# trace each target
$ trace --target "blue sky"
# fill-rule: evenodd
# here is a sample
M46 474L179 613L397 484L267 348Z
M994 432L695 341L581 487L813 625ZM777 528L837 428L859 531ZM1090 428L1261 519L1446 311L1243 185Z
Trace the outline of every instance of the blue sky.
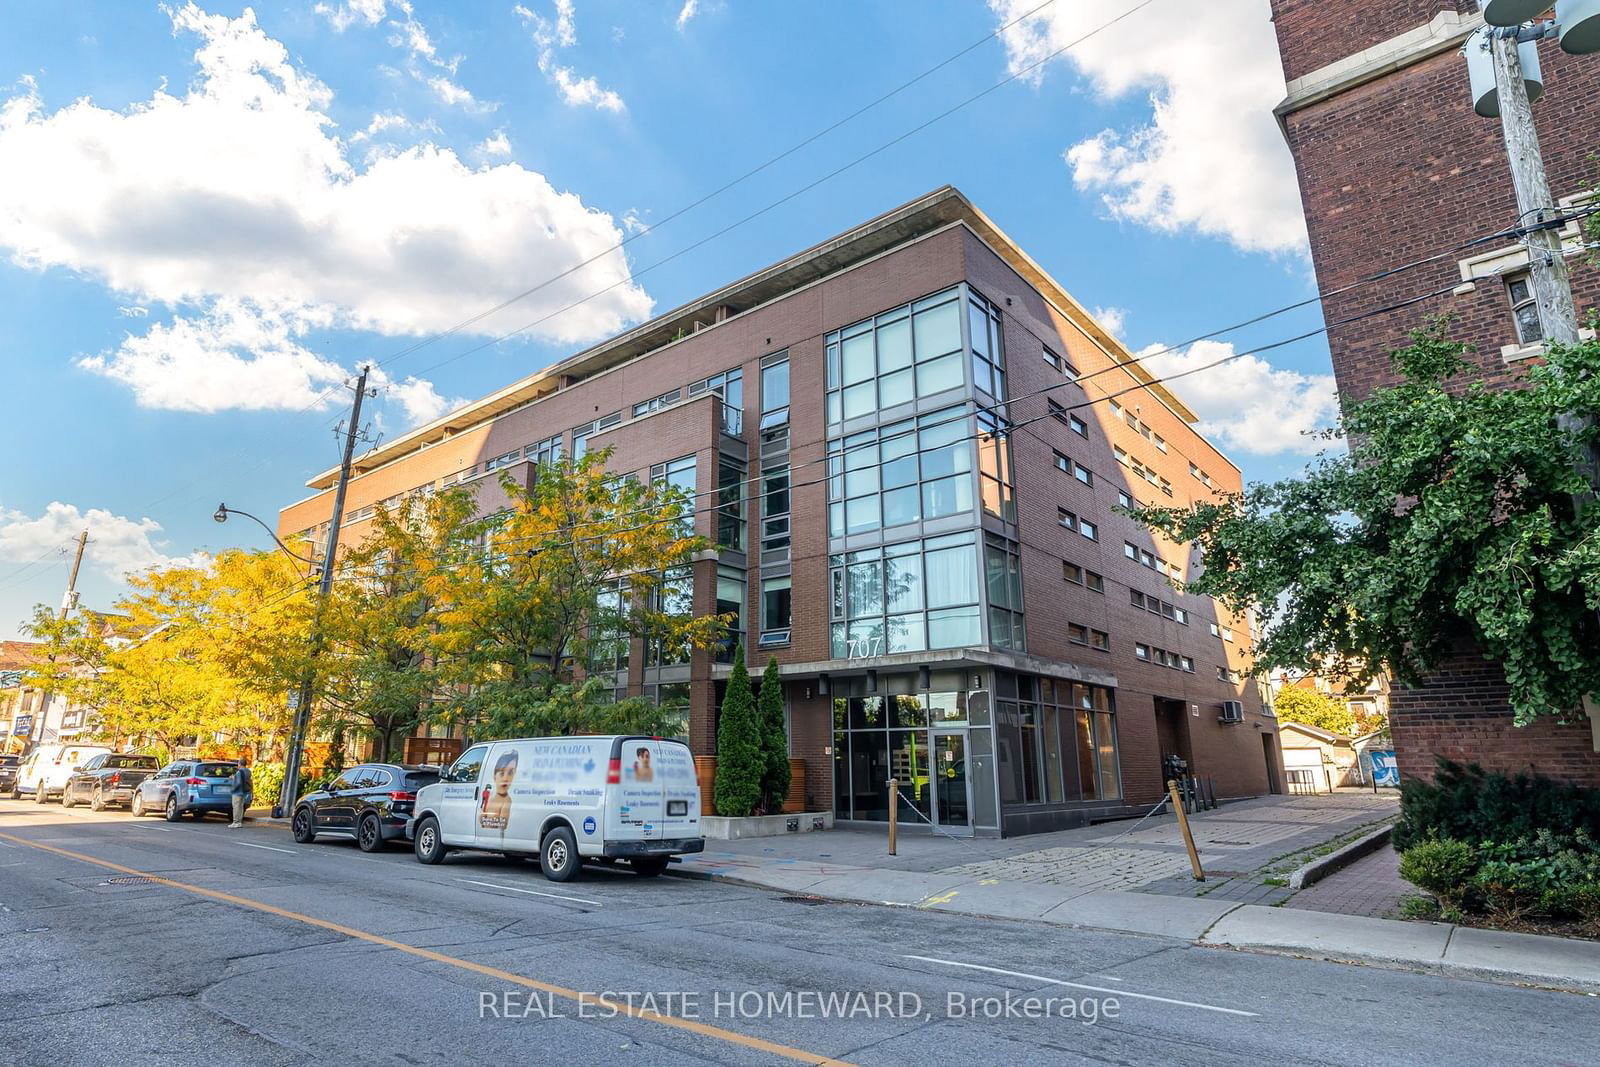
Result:
M506 311L386 364L376 428L391 434L948 181L958 186L1134 348L1160 347L1312 294L1290 161L1269 114L1283 90L1265 0L1218 0L1204 27L1177 17L1180 0L1159 0L910 138L719 238L653 266L1039 60L1137 1L1024 0L740 5L719 0L546 0L474 5L376 0L187 5L110 1L77 5L9 5L0 60L0 350L8 400L0 436L0 636L12 636L34 602L58 603L66 575L65 544L88 521L92 540L79 586L86 604L109 607L128 569L266 538L244 522L212 523L218 500L270 518L337 458L332 429L348 396L336 383L358 361L385 359L594 254L597 262ZM1317 339L1176 384L1249 479L1296 471L1311 449L1297 432L1332 417L1326 346ZM895 97L706 204L613 252L606 249L1020 17L1023 21ZM1315 307L1153 361L1168 372L1319 325ZM543 317L532 331L457 359L468 347Z

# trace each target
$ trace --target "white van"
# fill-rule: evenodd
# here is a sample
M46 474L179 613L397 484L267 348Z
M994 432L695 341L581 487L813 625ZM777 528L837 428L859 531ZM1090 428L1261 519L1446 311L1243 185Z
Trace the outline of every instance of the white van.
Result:
M446 770L439 781L418 791L410 833L419 862L438 864L450 850L465 848L538 857L546 877L565 882L576 876L584 859L603 861L628 860L636 872L647 877L662 874L671 855L702 852L699 788L691 752L682 742L639 736L573 736L496 741L473 745Z
M37 802L44 803L53 795L59 796L68 777L80 766L87 763L96 756L112 752L109 747L87 744L46 744L37 746L19 766L12 798L31 793Z

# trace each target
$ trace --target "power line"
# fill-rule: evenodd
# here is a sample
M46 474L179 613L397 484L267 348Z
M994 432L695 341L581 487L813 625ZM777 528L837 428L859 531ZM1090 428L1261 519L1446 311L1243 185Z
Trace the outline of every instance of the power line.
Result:
M698 198L584 260L527 288L492 307L460 321L448 329L425 338L385 358L380 365L393 361L454 334L488 317L506 309L551 285L604 258L694 210L844 126L967 55L1054 4L1057 0L1047 0L1038 5L839 119Z
M576 308L672 261L760 217L884 152L1049 62L1155 2L1155 0L1142 0L1132 7L996 82L893 138L711 234L597 291L531 321L518 328L471 347L417 372L425 374L501 342ZM403 353L381 361L380 366L396 361Z

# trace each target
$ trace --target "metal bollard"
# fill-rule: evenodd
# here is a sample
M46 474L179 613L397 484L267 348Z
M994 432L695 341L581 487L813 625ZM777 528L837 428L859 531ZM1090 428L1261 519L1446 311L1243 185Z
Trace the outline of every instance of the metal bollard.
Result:
M889 856L896 856L897 838L898 784L896 779L892 778L888 780L889 798L888 851Z

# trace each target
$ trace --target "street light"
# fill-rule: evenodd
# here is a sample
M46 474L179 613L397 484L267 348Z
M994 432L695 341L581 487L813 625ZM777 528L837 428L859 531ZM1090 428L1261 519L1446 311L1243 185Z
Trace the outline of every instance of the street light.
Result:
M250 519L262 527L284 553L295 559L308 564L314 570L320 570L318 562L314 559L309 559L292 552L267 524L254 515L240 509L228 507L225 503L219 503L217 510L213 515L213 519L218 523L225 523L229 515L239 515Z

